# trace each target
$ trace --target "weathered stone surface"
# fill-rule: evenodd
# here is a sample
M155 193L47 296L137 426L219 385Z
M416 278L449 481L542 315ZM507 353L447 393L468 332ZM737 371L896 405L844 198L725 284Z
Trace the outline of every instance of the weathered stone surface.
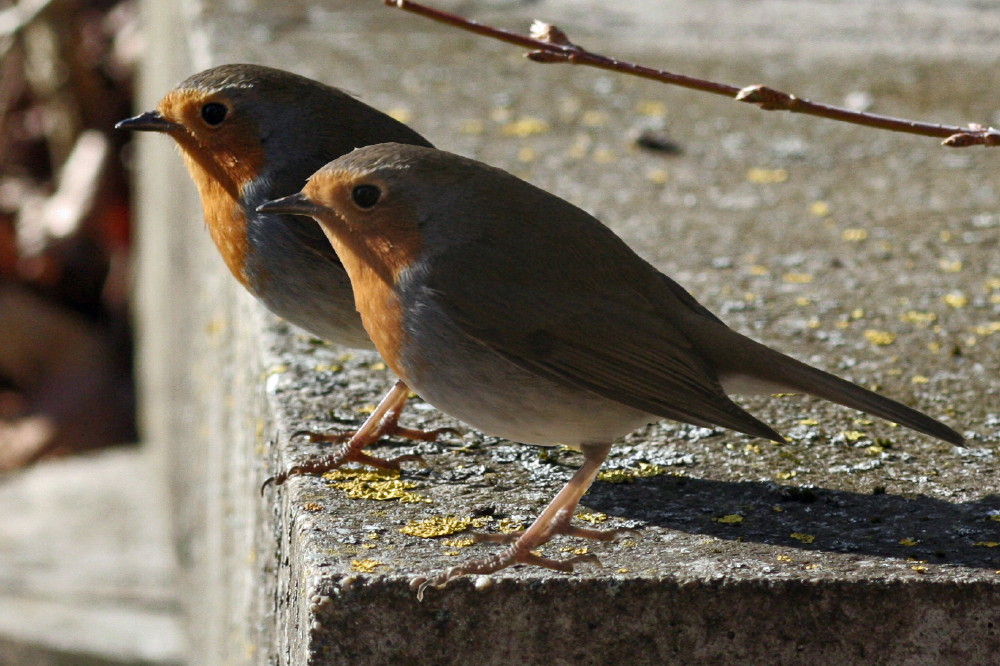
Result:
M945 150L933 141L756 109L732 101L584 68L529 63L517 49L441 28L376 3L184 3L147 4L154 49L144 89L147 106L191 70L243 60L291 69L348 89L374 105L399 113L439 146L502 166L590 210L739 331L939 416L969 436L967 448L955 448L836 407L801 398L755 398L743 404L791 438L787 446L662 422L632 436L612 453L607 468L661 472L626 484L596 483L583 506L608 516L604 526L635 526L642 538L596 545L557 540L545 552L586 545L606 566L568 575L514 568L480 584L462 580L417 602L406 581L488 550L400 533L409 522L439 516L532 519L579 462L578 457L467 435L442 444L399 444L393 451L421 453L430 464L402 475L427 502L403 503L350 498L333 483L307 477L258 496L262 479L318 450L293 432L357 423L391 381L374 356L327 347L260 312L229 278L203 230L194 192L164 137L143 137L139 168L145 207L140 288L147 428L170 468L195 653L203 663L510 663L703 662L844 663L972 663L988 661L1000 646L996 612L1000 583L1000 498L997 475L1000 277L1000 191L992 178L998 157L994 150ZM676 2L654 11L642 3L531 3L436 3L520 31L536 16L557 24L587 47L738 85L762 83L821 101L872 100L876 112L950 123L997 122L991 51L1000 33L998 17L974 3L914 2L873 17L869 3L846 1L793 10L784 2L754 2L752 18L739 3ZM680 154L641 151L631 137L647 127L666 134ZM416 399L407 425L455 425Z
M121 447L83 456L46 461L5 478L0 487L0 536L0 664L41 666L163 665L183 663L184 641L175 576L176 568L170 541L162 479L147 452L134 447Z

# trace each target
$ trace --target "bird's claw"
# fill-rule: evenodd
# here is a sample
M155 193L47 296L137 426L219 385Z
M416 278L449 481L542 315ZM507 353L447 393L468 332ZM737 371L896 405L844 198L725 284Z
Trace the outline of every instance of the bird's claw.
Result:
M530 551L527 551L515 544L501 552L448 569L430 578L418 576L410 580L410 588L416 590L418 601L422 601L427 588L442 589L455 579L472 574L484 575L490 574L516 564L525 564L539 566L564 573L572 573L577 564L591 564L599 567L603 566L598 557L592 554L578 555L561 560L547 558Z
M262 496L269 485L280 486L293 476L319 476L325 473L336 469L349 462L355 462L371 466L380 469L399 470L403 462L417 462L423 466L427 466L426 460L418 454L409 454L390 459L379 458L345 446L334 454L311 460L269 477L263 483L260 489Z

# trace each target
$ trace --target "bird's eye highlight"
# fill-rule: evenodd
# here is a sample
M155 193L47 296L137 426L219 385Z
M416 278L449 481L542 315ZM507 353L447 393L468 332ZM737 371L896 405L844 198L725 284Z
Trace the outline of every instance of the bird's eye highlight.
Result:
M201 117L209 126L217 126L223 122L228 114L228 110L226 106L217 102L210 102L202 106L201 111Z
M352 200L358 206L363 209L370 209L378 202L382 194L381 190L376 186L368 184L362 184L354 187L351 193Z

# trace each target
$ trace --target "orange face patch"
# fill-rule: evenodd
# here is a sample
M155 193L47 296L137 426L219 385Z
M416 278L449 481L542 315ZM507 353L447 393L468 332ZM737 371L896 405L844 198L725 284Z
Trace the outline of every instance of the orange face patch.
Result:
M357 183L351 174L320 172L312 178L303 191L311 200L329 211L319 221L351 277L356 306L365 327L387 364L405 381L406 373L400 361L402 347L405 343L402 308L395 290L402 272L417 260L422 250L422 240L411 210L393 201L386 187L387 197L370 210L360 210L351 199L351 191ZM366 178L365 184L377 183Z
M180 148L189 172L198 189L207 225L212 237L231 272L245 287L249 285L244 265L249 250L246 223L239 199L244 188L258 178L264 165L264 156L257 128L251 120L231 110L228 118L217 127L209 126L200 115L204 105L213 102L222 103L232 110L232 105L225 97L186 90L176 90L165 96L157 108L164 118L176 124L178 128L170 133Z

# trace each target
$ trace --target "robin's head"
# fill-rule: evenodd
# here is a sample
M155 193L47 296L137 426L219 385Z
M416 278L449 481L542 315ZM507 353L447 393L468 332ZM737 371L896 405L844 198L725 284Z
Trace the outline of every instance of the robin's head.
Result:
M397 121L337 89L292 73L259 65L231 64L209 69L189 77L166 95L158 104L157 109L120 122L118 128L162 132L175 138L197 183L206 178L219 184L235 199L251 183L265 179L267 188L279 192L285 183L285 192L301 187L307 176L327 162L359 146L386 141L396 141L429 145L423 138Z
M445 182L457 175L447 162L435 163L435 156L444 154L429 148L389 143L359 149L325 166L312 175L301 192L260 206L258 212L306 215L316 218L341 254L345 251L358 255L369 265L380 268L392 280L417 258L421 250L423 226L438 205L447 205ZM431 192L438 192L434 197L426 196Z

